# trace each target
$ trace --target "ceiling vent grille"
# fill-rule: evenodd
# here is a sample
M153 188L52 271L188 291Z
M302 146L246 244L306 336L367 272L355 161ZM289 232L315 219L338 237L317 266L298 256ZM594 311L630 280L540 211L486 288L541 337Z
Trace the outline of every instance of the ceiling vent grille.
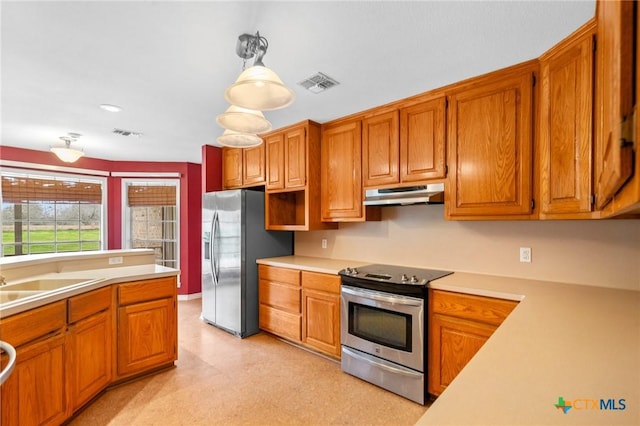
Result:
M115 128L114 128L112 132L112 133L117 135L129 137L130 136L134 137L138 137L142 136L142 133L133 131Z
M301 86L315 94L320 93L341 83L325 74L319 72L306 79L297 83Z

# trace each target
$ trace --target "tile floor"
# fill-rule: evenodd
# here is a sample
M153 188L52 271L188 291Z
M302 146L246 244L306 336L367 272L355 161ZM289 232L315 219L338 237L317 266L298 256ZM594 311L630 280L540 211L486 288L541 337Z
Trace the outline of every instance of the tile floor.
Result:
M339 363L293 346L263 332L242 340L199 320L201 299L179 302L179 357L175 368L140 380L113 388L105 393L72 421L71 425L322 425L340 424L361 425L413 425L423 414L427 408L341 372Z

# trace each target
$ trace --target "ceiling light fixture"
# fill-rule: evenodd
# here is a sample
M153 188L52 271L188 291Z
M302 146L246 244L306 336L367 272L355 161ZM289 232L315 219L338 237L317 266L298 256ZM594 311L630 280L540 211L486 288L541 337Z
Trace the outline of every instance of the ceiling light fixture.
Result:
M234 84L225 90L225 98L230 104L254 110L276 110L290 105L295 100L295 92L284 84L275 72L265 66L262 59L268 49L268 41L257 32L255 35L243 34L239 36L236 47L236 52L244 61L246 66L246 60L255 57L253 66L247 69L243 66L243 71Z
M244 148L258 146L263 142L261 137L254 134L242 133L226 129L223 134L217 138L218 143L221 145L234 148Z
M254 134L267 132L272 128L271 123L266 119L261 111L253 110L240 107L232 104L225 112L217 116L216 121L223 128L234 131L244 133L250 133Z
M52 146L50 149L58 158L64 162L71 163L77 161L80 157L84 156L84 151L70 147L71 142L77 141L77 138L64 136L59 138L65 142L64 146ZM81 136L78 134L73 134L76 135Z

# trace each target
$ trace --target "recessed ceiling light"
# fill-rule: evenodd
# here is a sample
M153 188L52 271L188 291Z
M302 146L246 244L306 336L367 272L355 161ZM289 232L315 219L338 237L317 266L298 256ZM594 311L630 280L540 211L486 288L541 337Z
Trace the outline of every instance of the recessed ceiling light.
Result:
M122 109L123 108L115 105L107 104L102 104L101 103L100 108L106 111L113 112L120 112Z

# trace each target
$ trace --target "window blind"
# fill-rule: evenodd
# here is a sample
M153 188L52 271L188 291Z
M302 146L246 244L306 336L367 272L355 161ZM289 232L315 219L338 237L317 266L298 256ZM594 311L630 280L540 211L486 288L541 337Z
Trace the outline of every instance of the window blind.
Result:
M77 202L98 204L102 204L102 187L101 183L78 181L80 180L49 179L14 176L2 176L2 197L4 202L19 203L38 201L42 202L73 203Z
M128 188L128 204L130 207L155 206L176 206L176 186L148 186L130 185Z

